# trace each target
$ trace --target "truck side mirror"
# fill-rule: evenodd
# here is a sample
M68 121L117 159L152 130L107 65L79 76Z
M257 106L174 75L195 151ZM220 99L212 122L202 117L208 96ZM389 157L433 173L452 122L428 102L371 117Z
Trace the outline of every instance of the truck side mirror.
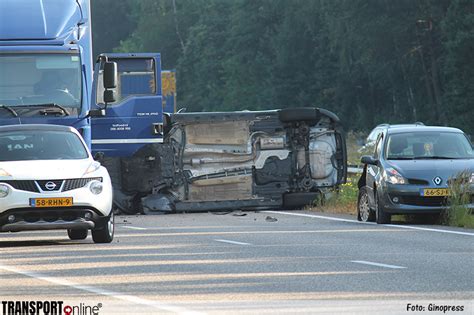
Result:
M105 90L103 94L103 99L106 104L109 103L113 103L115 102L117 98L116 97L116 91L114 90Z
M117 87L118 76L117 63L115 62L109 62L109 61L104 63L103 76L103 84L105 89L112 89Z

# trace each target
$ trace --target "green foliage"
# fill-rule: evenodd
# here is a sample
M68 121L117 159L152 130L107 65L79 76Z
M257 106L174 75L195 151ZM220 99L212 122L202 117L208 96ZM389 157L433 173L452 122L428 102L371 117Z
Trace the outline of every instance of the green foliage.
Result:
M120 41L128 37L135 28L136 26L136 18L131 16L130 12L132 0L123 0L119 1L113 0L91 0L91 6L93 37L93 54L96 56L101 53L112 52L114 48L120 45Z
M459 174L451 180L449 187L450 191L450 195L448 199L449 203L449 207L444 214L444 221L451 226L474 228L474 215L467 206L470 202L471 196L471 192L469 188L469 180L471 176L471 171L467 171Z
M319 204L315 204L314 210L325 212L340 213L357 214L358 186L358 182L359 176L355 175L348 177L347 182L336 189L333 189L328 198L323 202Z
M332 110L340 116L347 129L370 131L374 125L384 122L393 123L422 121L428 124L447 124L462 128L468 133L474 134L474 107L470 103L474 96L474 62L471 56L474 46L474 3L470 0L291 0L153 0L129 1L93 0L94 7L107 7L94 13L95 45L114 45L116 51L162 52L163 68L177 68L179 107L187 107L189 111L218 110L264 109L303 106L317 106Z
M474 2L469 0L454 0L448 11L446 18L443 22L443 27L445 31L444 46L446 50L444 69L447 81L444 97L445 106L450 110L447 112L450 123L456 126L467 129L470 134L474 134L474 108L472 101L474 98L474 60L472 57L472 51L474 51Z

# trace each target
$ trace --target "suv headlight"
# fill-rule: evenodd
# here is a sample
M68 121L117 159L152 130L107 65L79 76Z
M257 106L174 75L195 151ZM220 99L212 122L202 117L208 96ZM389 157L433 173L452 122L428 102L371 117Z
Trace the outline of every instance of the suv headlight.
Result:
M8 186L4 184L0 184L0 198L4 198L7 197L10 192L10 188Z
M92 181L89 187L90 191L94 194L96 195L100 194L103 190L103 183L99 181L93 180L95 181Z
M393 184L407 184L407 180L396 170L393 168L388 167L383 173L383 177L382 178L387 182Z

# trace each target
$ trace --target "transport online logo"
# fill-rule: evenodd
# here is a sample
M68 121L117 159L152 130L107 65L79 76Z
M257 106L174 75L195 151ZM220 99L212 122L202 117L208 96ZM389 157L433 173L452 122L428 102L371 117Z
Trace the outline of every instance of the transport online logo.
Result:
M85 303L81 303L73 305L65 305L64 301L2 301L2 315L20 315L24 314L35 315L99 315L99 312L102 307L102 303L98 303L97 305L86 305Z

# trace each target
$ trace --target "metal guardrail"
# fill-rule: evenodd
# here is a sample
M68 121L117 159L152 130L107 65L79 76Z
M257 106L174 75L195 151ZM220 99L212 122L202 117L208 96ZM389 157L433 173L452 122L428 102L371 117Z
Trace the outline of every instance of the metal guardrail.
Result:
M363 168L357 165L348 165L347 170L348 173L351 174L361 174L363 172Z

